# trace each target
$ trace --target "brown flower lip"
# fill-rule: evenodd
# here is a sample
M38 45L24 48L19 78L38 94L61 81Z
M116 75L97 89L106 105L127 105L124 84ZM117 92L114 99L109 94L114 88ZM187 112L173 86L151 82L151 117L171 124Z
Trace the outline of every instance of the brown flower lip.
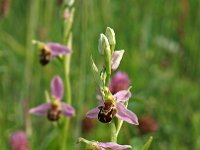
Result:
M56 121L59 120L60 117L62 113L62 108L61 108L58 106L54 106L52 105L49 109L47 113L47 116L48 120L52 121Z
M110 123L115 115L116 115L117 111L114 104L112 103L114 102L109 101L108 102L104 102L104 105L106 106L100 106L99 108L100 110L98 116L98 120L102 122L103 123Z
M45 66L46 65L48 64L51 58L51 52L44 49L42 49L40 55L40 61L41 65Z

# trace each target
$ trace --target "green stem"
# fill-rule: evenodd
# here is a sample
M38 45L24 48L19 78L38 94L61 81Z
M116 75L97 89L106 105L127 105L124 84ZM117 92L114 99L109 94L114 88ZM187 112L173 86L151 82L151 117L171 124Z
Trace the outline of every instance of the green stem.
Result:
M33 59L34 59L33 56L34 56L33 53L32 48L33 50L32 44L31 42L34 37L34 33L37 23L38 16L39 4L39 0L31 0L30 3L30 11L28 22L27 29L26 46L26 57L25 66L24 77L23 88L23 92L27 94L28 95L26 100L27 102L25 103L29 104L30 96L30 91L31 93L30 87L31 89L30 85L32 77ZM27 135L30 136L32 131L31 126L31 122L29 116L26 121L24 122L26 122L25 126ZM24 97L24 95L22 92L22 96Z
M122 126L123 122L122 120L117 119L116 132L115 134L116 140L117 143L117 138L120 130Z
M70 76L69 77L70 72L70 68L71 54L67 54L69 55L66 55L65 54L63 63L64 67L64 76L65 92L65 99L68 105L69 104L70 106L71 102L71 91ZM61 135L62 142L61 146L61 150L66 150L66 146L68 135L68 131L70 122L70 118L67 118L64 123L62 137ZM67 46L71 49L72 47L72 34L70 34L69 37Z
M105 84L108 88L110 83L110 79L111 73L109 72L107 72L106 76L107 74L106 78L106 82Z
M63 64L64 68L64 75L65 93L65 99L66 101L70 106L71 102L71 92L70 75L70 70L71 54L69 54L64 56ZM74 8L71 12L71 14L70 18L64 18L67 20L64 20L64 30L63 39L64 43L67 43L67 47L70 49L72 49L72 37L71 28L73 20L73 18ZM70 118L68 118L64 121L63 126L62 133L60 139L61 137L61 150L66 150L66 145L68 137L69 130ZM69 8L65 8L64 12L65 10Z
M117 143L117 141L118 135L123 123L123 121L119 119L116 119L114 124L113 122L111 125L111 141Z
M116 117L115 122L116 123L113 123L111 130L111 141L112 141L117 143L117 139L120 131L123 124L123 120L117 119ZM128 102L125 102L125 106L127 107L128 106Z
M111 125L111 141L113 142L117 142L116 132L116 128L115 123L112 122Z

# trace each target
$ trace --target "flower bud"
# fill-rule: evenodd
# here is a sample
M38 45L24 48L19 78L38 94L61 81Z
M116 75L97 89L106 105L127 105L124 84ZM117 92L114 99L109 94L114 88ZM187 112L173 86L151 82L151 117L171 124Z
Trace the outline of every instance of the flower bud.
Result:
M104 34L100 34L99 42L98 49L100 54L103 55L105 50L108 49L110 49L109 42L107 38Z
M69 8L66 8L64 11L63 17L64 19L64 36L66 40L69 36L70 31L72 27L74 15L75 10L73 7L70 11Z
M72 6L74 4L75 0L65 0L65 2L68 6Z
M113 29L109 27L107 27L106 30L105 34L109 42L111 49L111 54L113 52L116 44L115 33Z

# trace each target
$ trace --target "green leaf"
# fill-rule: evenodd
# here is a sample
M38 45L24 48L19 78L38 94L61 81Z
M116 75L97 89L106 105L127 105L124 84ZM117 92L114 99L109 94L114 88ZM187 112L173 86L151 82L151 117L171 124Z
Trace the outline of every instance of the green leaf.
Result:
M147 142L143 145L142 150L148 150L152 142L153 138L154 137L150 136Z

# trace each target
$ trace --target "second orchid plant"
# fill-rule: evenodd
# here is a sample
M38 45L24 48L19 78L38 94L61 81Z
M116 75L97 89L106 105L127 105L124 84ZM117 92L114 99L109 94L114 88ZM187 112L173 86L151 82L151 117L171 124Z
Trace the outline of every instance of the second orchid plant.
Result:
M104 65L101 70L99 70L91 57L92 67L94 77L97 82L99 89L99 94L97 95L98 103L97 107L94 108L87 112L87 117L92 118L98 118L99 121L103 123L112 123L112 129L111 142L104 142L106 143L99 142L89 141L83 138L79 138L78 142L82 142L86 144L87 149L92 149L103 150L108 148L117 150L121 150L131 148L131 145L121 145L117 144L117 138L123 122L124 121L133 125L139 125L137 115L127 108L128 102L131 97L130 86L126 89L114 91L112 84L110 84L111 73L117 69L122 59L125 50L115 50L115 45L116 43L114 30L109 27L107 27L105 34L100 34L99 43L98 47L100 55L102 55L104 59ZM126 81L129 82L131 81Z

